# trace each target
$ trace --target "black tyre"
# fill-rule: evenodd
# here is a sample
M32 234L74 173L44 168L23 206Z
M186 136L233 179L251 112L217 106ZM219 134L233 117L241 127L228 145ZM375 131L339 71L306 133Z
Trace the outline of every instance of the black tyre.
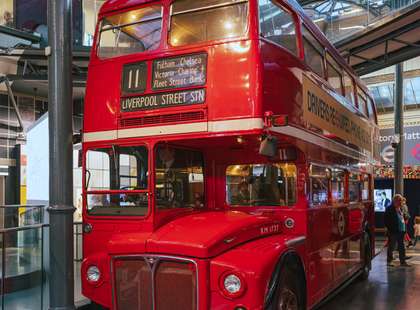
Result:
M303 286L299 282L300 278L297 272L292 269L286 269L281 272L279 281L274 298L273 302L271 305L270 309L275 310L301 310L305 309L304 300L304 294L301 288Z
M363 258L364 262L362 272L360 276L361 281L362 280L366 280L368 279L371 268L372 255L369 235L365 233L364 237L363 248L364 249Z

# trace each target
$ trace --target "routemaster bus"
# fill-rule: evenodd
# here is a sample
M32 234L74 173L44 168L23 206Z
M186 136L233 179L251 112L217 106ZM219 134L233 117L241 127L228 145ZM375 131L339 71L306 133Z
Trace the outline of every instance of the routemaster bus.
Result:
M98 305L107 309L166 309L177 310L200 309L309 309L318 305L349 280L368 277L374 246L373 234L372 169L378 158L378 132L375 107L368 90L294 0L108 0L101 7L92 51L86 91L83 136L83 236L82 293Z

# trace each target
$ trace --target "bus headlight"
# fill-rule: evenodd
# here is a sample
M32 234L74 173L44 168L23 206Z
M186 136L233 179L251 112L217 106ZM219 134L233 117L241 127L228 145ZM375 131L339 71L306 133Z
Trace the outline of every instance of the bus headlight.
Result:
M92 283L97 283L100 279L101 275L100 271L98 267L94 265L91 265L87 270L86 276L88 281Z
M241 280L238 275L233 274L229 274L225 276L223 282L223 286L226 292L231 295L236 295L240 294L242 290L243 284Z

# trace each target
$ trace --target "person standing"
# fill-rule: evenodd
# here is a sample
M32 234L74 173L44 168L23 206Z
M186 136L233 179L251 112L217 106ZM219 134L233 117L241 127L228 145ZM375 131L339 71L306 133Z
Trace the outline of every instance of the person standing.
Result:
M12 14L8 11L5 11L3 17L4 21L3 25L9 27L13 28L12 27L14 26Z
M403 215L406 229L404 240L408 242L407 247L408 248L413 245L409 232L409 225L411 216L408 209L407 202L405 197L403 197L401 210Z
M392 204L386 209L384 217L385 222L385 226L387 229L388 237L387 262L389 266L393 266L392 262L393 260L393 251L398 244L399 258L401 266L410 266L406 261L407 258L406 255L404 243L404 238L406 231L406 225L404 220L404 216L402 210L403 196L397 193L393 198Z
M413 247L415 247L417 243L417 240L420 239L420 216L416 216L415 218L414 231L414 242Z

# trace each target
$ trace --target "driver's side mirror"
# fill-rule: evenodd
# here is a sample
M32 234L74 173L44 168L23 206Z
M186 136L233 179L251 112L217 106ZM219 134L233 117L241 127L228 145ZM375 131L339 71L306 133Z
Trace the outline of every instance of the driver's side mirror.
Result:
M277 154L277 143L278 141L276 137L270 135L266 135L268 136L263 137L262 141L261 141L259 150L259 154L270 157L275 157Z

